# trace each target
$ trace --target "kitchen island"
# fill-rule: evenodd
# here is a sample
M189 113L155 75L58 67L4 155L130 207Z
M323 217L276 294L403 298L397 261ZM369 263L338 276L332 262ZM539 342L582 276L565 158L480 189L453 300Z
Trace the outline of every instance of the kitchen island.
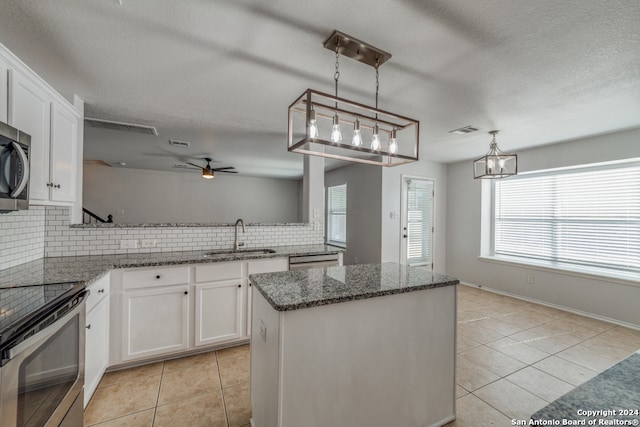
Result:
M257 427L334 427L441 426L455 419L455 381L456 279L434 273L423 267L409 267L393 263L383 263L250 275L250 281L258 292L254 292L251 349L251 382L252 426Z

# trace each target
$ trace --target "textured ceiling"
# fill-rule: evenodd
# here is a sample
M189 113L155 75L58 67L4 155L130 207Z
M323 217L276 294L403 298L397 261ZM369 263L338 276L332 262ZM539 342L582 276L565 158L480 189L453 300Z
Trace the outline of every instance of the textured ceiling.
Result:
M380 70L380 108L421 120L420 158L447 163L479 156L488 150L488 130L501 129L498 142L503 150L509 151L640 126L640 2L636 0L603 1L599 0L527 1L499 0L383 0L373 1L227 0L122 0L122 5L116 0L4 0L0 17L0 41L66 97L77 94L86 101L86 116L157 126L158 138L113 131L87 130L84 156L140 168L167 169L180 160L208 155L247 174L294 177L302 172L302 156L286 152L287 106L308 87L328 92L333 91L334 54L321 46L335 28L376 46L394 55ZM372 68L347 58L341 61L340 95L372 106L375 77ZM481 131L468 135L452 135L447 131L467 125L476 125ZM168 146L169 138L193 142L189 151Z

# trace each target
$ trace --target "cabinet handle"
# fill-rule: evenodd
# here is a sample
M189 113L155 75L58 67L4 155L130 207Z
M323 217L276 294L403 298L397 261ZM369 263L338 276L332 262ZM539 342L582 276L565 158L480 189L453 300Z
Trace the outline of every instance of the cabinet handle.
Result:
M87 324L89 325L86 325L86 329L90 329L91 328L91 324Z
M104 289L100 289L99 291L98 289L98 293L104 293Z
M55 185L53 185L53 188L59 188L57 189L61 188L61 185L59 184Z
M46 185L47 187L51 187L54 185L51 183L47 183Z
M160 275L156 275L156 279L160 279L162 277Z
M240 285L239 283L238 288L241 288L241 284Z
M184 291L184 295L188 295L188 291Z

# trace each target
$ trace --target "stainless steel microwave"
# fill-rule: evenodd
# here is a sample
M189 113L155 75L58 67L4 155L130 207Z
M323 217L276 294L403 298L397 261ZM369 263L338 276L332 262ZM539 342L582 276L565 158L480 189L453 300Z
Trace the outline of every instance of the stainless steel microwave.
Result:
M29 205L29 186L30 164L29 160L30 144L31 136L4 123L0 122L0 213L4 213L17 210L28 209Z

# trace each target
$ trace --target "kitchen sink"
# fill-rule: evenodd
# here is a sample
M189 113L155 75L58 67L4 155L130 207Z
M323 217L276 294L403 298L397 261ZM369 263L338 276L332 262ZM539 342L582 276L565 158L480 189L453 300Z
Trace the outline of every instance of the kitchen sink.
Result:
M213 251L205 253L203 257L210 258L223 258L231 256L255 255L272 254L277 252L272 249L245 249L236 251L232 250L218 251Z

